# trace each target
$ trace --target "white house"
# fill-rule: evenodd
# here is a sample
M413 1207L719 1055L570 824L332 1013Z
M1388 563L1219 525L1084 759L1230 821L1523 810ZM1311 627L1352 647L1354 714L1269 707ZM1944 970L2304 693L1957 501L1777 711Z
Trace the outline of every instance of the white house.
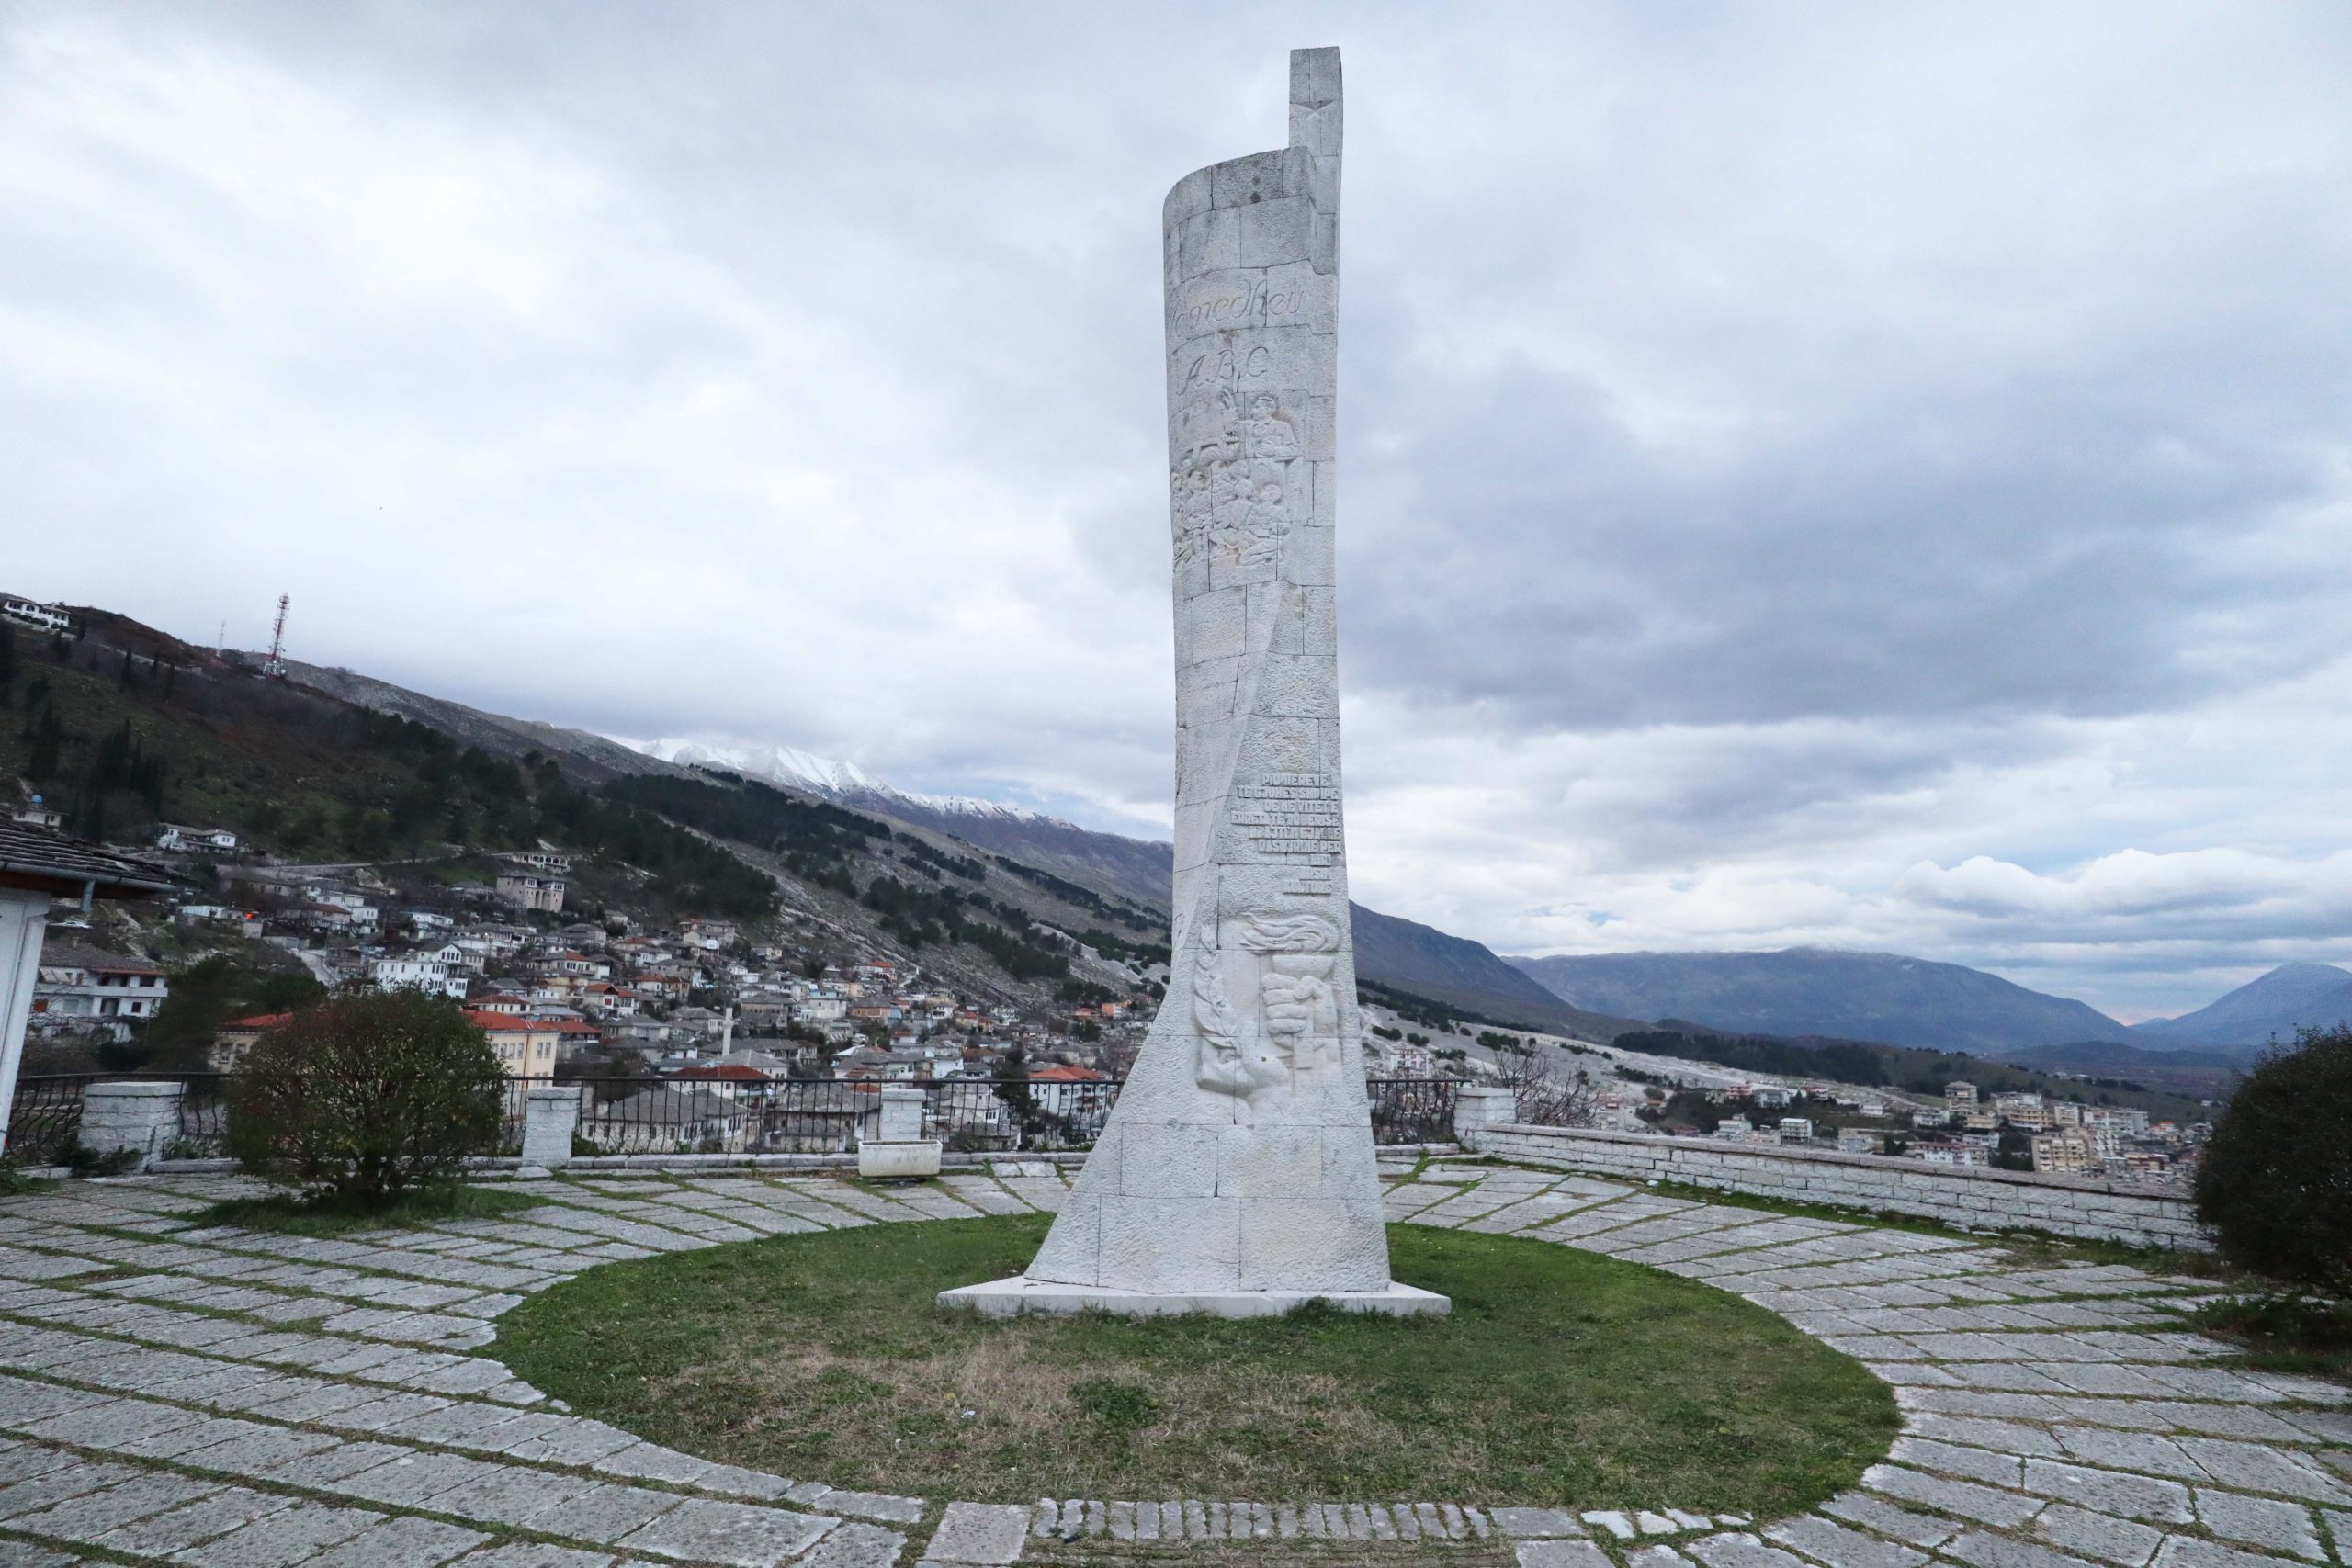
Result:
M72 617L61 607L15 597L0 598L0 611L11 618L53 631L70 630L73 624Z
M371 964L371 976L378 987L384 989L416 988L462 1000L468 983L464 952L452 943L437 949L378 958Z
M168 982L162 969L147 962L72 943L50 942L40 951L30 1008L31 1022L44 1029L97 1027L118 1039L128 1038L130 1023L152 1018L168 996Z
M209 854L234 853L238 847L239 840L236 832L225 829L191 827L184 825L164 824L159 831L156 847L170 852Z
M496 874L495 887L498 897L528 910L560 912L564 906L568 884L560 877L546 876L528 872L502 870Z

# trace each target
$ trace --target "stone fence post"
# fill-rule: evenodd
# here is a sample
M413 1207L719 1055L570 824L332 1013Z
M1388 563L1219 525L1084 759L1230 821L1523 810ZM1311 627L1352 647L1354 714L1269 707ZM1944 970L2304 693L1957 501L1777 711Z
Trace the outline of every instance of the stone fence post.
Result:
M886 1087L880 1090L881 1106L878 1141L888 1143L915 1142L922 1139L923 1112L928 1097L922 1089L907 1087Z
M185 1084L175 1081L130 1081L92 1083L85 1089L79 1142L102 1156L134 1151L142 1166L154 1161L178 1137Z
M521 1166L553 1170L570 1162L581 1111L581 1089L578 1084L529 1087L526 1091L525 1123Z
M1487 1129L1513 1122L1517 1116L1516 1091L1509 1087L1483 1085L1465 1085L1457 1090L1453 1117L1454 1140L1467 1151L1477 1152L1481 1136Z
M861 1138L858 1147L858 1169L861 1176L871 1179L909 1179L937 1176L942 1168L943 1144L936 1140L925 1140L922 1133L928 1096L922 1089L893 1085L881 1089L876 1135Z

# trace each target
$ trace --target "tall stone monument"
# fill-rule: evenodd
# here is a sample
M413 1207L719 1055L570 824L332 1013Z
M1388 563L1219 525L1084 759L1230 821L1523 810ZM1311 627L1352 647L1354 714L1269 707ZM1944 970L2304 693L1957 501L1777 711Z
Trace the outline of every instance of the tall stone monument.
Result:
M1275 1313L1314 1298L1361 1310L1444 1313L1448 1299L1391 1281L1364 1083L1342 830L1333 561L1341 78L1337 49L1292 52L1289 146L1196 171L1175 185L1164 208L1166 334L1177 671L1173 962L1170 990L1107 1124L1026 1275L942 1293L941 1303L986 1312Z

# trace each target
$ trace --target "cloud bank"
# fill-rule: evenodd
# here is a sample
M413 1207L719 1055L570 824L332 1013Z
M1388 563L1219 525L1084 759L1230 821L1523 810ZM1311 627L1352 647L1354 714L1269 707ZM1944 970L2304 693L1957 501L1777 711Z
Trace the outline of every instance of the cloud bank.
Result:
M743 9L17 6L0 20L0 435L8 590L120 608L191 637L252 645L288 590L294 651L496 708L607 731L799 745L922 790L1002 795L1114 827L1166 820L1170 691L1158 348L1158 198L1184 170L1280 140L1284 49L1336 41L1351 73L1341 557L1353 866L1365 901L1520 952L1838 943L1976 963L2131 1017L2183 1010L2284 958L2352 959L2343 780L2352 761L2352 321L2340 301L2352 248L2352 18L2331 7L1914 6L1831 16L1634 6L1298 9L1270 35L1260 7L908 6Z

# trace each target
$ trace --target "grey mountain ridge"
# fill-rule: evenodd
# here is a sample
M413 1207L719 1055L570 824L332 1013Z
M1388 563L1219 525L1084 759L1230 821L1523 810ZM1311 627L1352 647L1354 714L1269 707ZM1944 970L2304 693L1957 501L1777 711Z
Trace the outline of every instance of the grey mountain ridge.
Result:
M1171 896L1172 844L1096 831L1053 818L980 802L913 795L847 769L830 780L767 773L746 766L745 776L886 819L950 836L1091 890L1167 914ZM1643 1024L1638 1020L1600 1017L1567 1005L1475 942L1351 904L1362 979L1510 1024L1605 1040ZM409 718L496 756L515 760L535 750L594 780L634 774L693 775L695 766L662 761L598 734L493 714L354 672L288 660L288 679L361 706Z
M1965 966L1894 954L1814 948L1764 953L1646 953L1507 959L1570 1005L1615 1015L1692 1020L1721 1030L1787 1036L1822 1036L1977 1054L2018 1047L2124 1038L2125 1026L2079 1001L2046 995Z
M2239 1047L2260 1045L2273 1039L2290 1043L2297 1026L2325 1028L2352 1020L2352 972L2329 964L2298 963L2280 965L2199 1010L2171 1019L2151 1020L2131 1028L2125 1037L2133 1044L2159 1051L2198 1046Z
M1726 1031L1834 1037L1980 1054L2121 1041L2147 1052L2251 1046L2291 1036L2294 1022L2329 1025L2352 1016L2352 972L2323 964L2287 964L2192 1013L2128 1027L2078 1001L2046 995L1968 967L1894 954L1799 947L1778 953L1646 953L1504 959L1478 942L1351 904L1361 978L1505 1023L1605 1042L1650 1020L1677 1016ZM962 840L1102 894L1166 914L1170 896L1172 845L1082 828L1058 818L988 803L911 795L848 769L837 779L775 775L763 782ZM696 771L590 732L496 715L353 672L288 661L293 681L378 711L398 714L503 758L540 750L594 779L650 773L688 776Z

